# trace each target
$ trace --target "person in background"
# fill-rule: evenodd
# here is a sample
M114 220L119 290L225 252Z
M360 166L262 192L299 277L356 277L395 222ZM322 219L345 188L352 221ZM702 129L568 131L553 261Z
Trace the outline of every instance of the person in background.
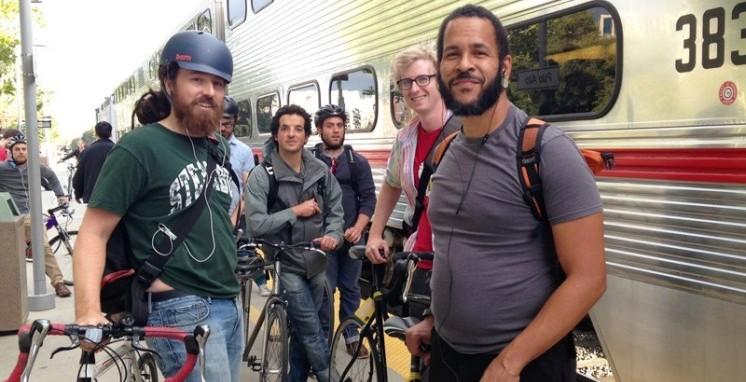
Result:
M340 292L339 320L353 315L359 306L361 296L358 281L362 267L362 261L350 258L348 252L350 247L362 242L363 235L374 209L376 200L375 187L370 166L366 158L354 151L350 145L345 145L345 130L347 122L347 115L343 109L336 105L325 105L315 113L315 124L322 141L313 148L314 155L328 166L331 173L338 181L342 190L342 202L344 213L344 242L340 248L328 254L327 278L332 295L338 287ZM353 354L359 343L359 334L351 327L350 330L344 333L347 352ZM329 329L329 299L324 299L320 312L323 327L328 336ZM368 350L362 347L359 354L363 356L368 355Z
M73 186L76 201L87 203L90 198L102 167L107 156L115 144L110 139L112 132L112 127L107 121L101 121L96 124L94 128L96 136L100 138L94 142L80 154L79 161L76 171L73 178Z
M0 162L6 161L7 159L7 153L6 146L7 140L5 136L4 135L4 130L0 128Z
M31 242L31 223L28 180L28 156L26 140L25 136L16 130L9 130L5 133L12 133L17 132L17 134L8 138L8 146L11 154L7 161L0 163L0 192L9 192L21 214L25 215L24 224L26 241ZM65 284L61 270L49 244L46 230L42 230L42 235L45 264L45 272L50 279L56 295L60 297L68 297L72 294ZM40 165L41 184L44 189L54 191L60 205L70 202L65 194L57 177L53 171L45 165Z
M86 145L85 141L81 138L79 138L76 143L76 149L75 149L64 156L57 162L60 163L75 157L79 162L80 156L85 149Z

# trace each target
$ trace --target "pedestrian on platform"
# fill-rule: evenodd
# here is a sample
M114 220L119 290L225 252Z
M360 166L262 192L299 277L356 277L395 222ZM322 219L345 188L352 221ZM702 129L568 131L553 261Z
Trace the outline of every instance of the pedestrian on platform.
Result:
M17 130L7 130L6 133L15 133L16 135L8 137L7 143L10 151L10 156L8 160L0 163L0 192L9 192L20 212L24 217L25 238L27 242L31 242L31 223L29 195L28 164L28 156L26 139L24 135ZM46 230L43 230L42 235L46 275L50 278L55 294L60 297L68 297L72 294L65 284L63 275L48 241ZM68 203L69 199L65 194L55 173L48 166L40 165L41 177L41 184L44 189L54 191L60 205Z
M110 152L100 174L81 225L75 249L74 268L76 291L76 323L83 325L95 325L108 323L101 312L100 289L108 239L119 223L123 222L129 246L138 263L149 262L157 244L163 243L185 214L189 214L194 203L206 204L179 246L159 250L172 252L163 269L153 272L151 267L138 268L138 277L147 276L153 280L147 290L147 325L177 327L190 332L198 325L205 324L212 330L205 351L205 376L208 381L238 381L244 341L242 309L237 297L240 288L235 273L237 258L228 211L231 199L229 185L231 181L227 142L218 134L226 87L232 78L233 62L231 53L223 42L205 32L189 31L177 33L169 39L161 52L159 70L160 90L146 92L137 103L135 113L143 125L124 136ZM158 364L164 376L172 377L186 359L184 347L178 341L148 340L148 346L159 354ZM196 369L187 379L191 382L200 381L200 372Z
M345 144L345 130L347 123L347 114L340 106L330 104L322 107L315 113L315 124L322 141L313 148L314 155L328 166L331 173L338 181L342 190L342 204L344 212L344 242L338 249L328 254L327 279L332 295L338 287L340 292L339 316L340 320L353 315L359 306L361 296L358 281L362 268L362 261L348 257L349 247L362 243L363 234L372 216L376 201L375 187L370 166L366 158L353 150L352 146ZM352 328L344 334L347 351L352 355L359 345L359 333ZM329 299L324 299L320 312L325 334L329 334ZM359 351L362 356L368 355L368 350L364 346Z
M75 199L82 202L87 203L91 196L95 185L104 162L108 154L115 144L110 140L112 133L112 127L107 121L101 121L96 124L94 128L95 133L99 138L80 154L79 163L73 178L73 184Z
M519 136L529 117L509 101L507 91L513 63L505 30L496 16L483 7L468 5L455 10L442 21L437 40L438 84L447 106L463 119L463 127L442 157L431 184L429 214L433 230L435 256L432 279L432 315L408 331L406 342L411 353L421 355L421 343L430 343L430 381L570 382L575 380L575 352L570 332L587 313L605 289L605 273L602 204L592 175L573 141L557 127L546 128L541 141L540 175L546 219L537 219L523 196L517 165Z

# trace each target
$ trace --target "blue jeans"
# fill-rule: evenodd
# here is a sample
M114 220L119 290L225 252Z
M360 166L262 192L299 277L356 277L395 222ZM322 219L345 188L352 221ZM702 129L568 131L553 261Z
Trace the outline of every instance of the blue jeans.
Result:
M325 273L321 272L309 279L302 275L288 272L280 274L280 282L285 294L288 304L287 312L291 328L290 355L290 365L289 382L306 382L311 368L314 372L319 382L328 382L330 351L322 330L318 312L318 308L323 298L325 282Z
M359 306L361 297L360 288L358 282L362 268L362 261L350 258L348 255L349 246L346 242L339 250L328 255L327 269L326 273L331 293L338 287L340 292L339 321L353 315ZM324 298L319 314L326 337L328 339L329 327L329 299ZM352 327L348 327L344 334L345 342L348 343L359 341L359 333Z
M206 357L205 376L208 381L223 381L238 382L242 354L245 341L243 337L243 321L240 303L236 298L230 299L221 299L205 298L197 296L186 296L153 303L148 319L147 325L153 326L177 327L191 333L197 325L204 324L209 325L210 333L206 345L205 353ZM160 339L147 339L147 343L150 348L158 353L161 357L156 357L159 368L166 377L174 375L183 364L186 358L185 346L179 341ZM187 380L189 382L200 382L199 362Z

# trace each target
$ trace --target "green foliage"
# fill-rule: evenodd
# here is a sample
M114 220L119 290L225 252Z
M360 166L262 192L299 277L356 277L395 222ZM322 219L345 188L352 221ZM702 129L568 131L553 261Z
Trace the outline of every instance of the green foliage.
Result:
M612 94L616 75L615 39L605 38L600 32L594 10L590 10L567 15L516 29L510 31L514 81L519 73L537 69L557 68L559 72L559 84L550 88L538 89L519 89L519 84L512 82L509 91L512 102L532 115L552 115L597 112L602 110L607 104ZM547 29L544 47L540 35L543 26Z
M19 42L18 35L19 24L18 9L18 1L8 0L0 0L0 95L6 95L13 96L15 92L14 77L15 73L14 66L16 58L15 49Z

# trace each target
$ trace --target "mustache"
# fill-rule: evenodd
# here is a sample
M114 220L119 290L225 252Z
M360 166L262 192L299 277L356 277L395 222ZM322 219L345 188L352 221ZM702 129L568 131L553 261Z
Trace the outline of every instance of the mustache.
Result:
M454 82L460 80L471 80L476 81L482 83L483 79L473 75L470 72L466 71L462 71L464 72L459 72L457 76L449 81L449 86L453 86Z
M207 104L212 107L215 108L218 106L213 97L209 96L203 96L193 102L193 105L202 104Z

